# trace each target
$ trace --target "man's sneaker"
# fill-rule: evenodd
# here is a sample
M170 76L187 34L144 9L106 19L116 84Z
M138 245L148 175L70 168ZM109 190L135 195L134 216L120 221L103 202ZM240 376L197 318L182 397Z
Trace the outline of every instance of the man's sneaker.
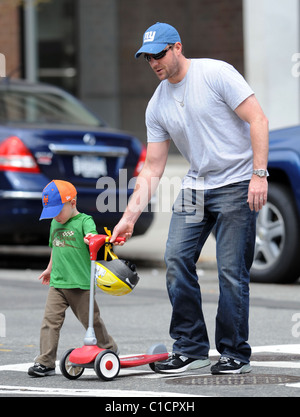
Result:
M190 370L201 368L210 365L210 361L208 358L204 359L189 358L182 355L176 354L172 354L172 356L165 361L155 363L155 371L161 373L180 373L185 371Z
M50 368L43 365L37 362L33 364L33 366L28 369L28 375L35 377L39 377L55 375L55 368Z
M251 371L252 369L250 365L250 363L245 363L238 361L238 360L227 357L221 357L217 363L211 367L211 373L214 374L238 374L247 373Z

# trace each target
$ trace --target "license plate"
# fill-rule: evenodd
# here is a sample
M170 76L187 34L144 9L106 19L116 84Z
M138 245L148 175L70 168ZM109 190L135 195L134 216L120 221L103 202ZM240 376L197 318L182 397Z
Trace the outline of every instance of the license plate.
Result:
M84 177L85 178L98 178L102 176L107 176L107 168L106 159L101 157L91 156L73 156L73 170L75 175Z

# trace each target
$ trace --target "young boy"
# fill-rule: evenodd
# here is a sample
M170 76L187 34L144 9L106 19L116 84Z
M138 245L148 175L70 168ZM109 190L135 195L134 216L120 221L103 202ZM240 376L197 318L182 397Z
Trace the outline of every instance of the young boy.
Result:
M43 209L40 219L53 218L50 229L49 245L52 249L49 263L46 269L39 277L43 285L50 285L40 336L40 355L36 358L33 366L29 368L28 374L35 377L55 375L55 364L60 330L64 321L66 309L70 306L75 315L86 329L88 325L90 274L90 259L86 236L97 234L95 223L91 216L78 212L76 205L77 192L75 187L69 182L58 180L53 180L44 188L42 196ZM118 348L114 340L108 333L104 323L100 317L100 311L95 300L94 305L94 328L98 346L105 349L110 349L117 353Z

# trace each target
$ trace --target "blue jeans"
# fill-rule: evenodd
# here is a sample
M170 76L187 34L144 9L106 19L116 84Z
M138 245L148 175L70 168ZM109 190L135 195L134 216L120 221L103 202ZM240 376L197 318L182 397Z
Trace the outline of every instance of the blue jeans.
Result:
M190 190L192 200L188 205L182 190L174 204L166 249L165 260L167 268L167 287L171 303L173 308L170 326L170 336L174 339L173 352L182 354L192 358L204 358L208 356L209 348L208 336L202 309L202 304L200 288L196 271L196 265L202 248L210 233L215 225L216 252L219 280L219 301L216 319L215 341L217 350L221 355L230 357L248 363L250 358L251 349L248 343L249 293L249 271L252 264L254 252L256 228L256 213L250 211L247 200L249 181L244 181L219 188L203 191ZM203 211L200 217L201 208L197 207L202 204ZM196 207L195 211L191 213L191 207ZM195 222L192 218L198 213Z

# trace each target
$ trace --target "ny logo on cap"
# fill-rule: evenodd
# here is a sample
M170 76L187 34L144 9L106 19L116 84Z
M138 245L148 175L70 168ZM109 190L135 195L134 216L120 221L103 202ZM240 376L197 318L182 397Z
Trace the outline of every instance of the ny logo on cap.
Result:
M148 31L150 32L146 32L144 36L144 43L147 42L153 42L155 37L156 31Z
M49 197L47 196L49 195L44 195L43 200L45 207L48 203Z

